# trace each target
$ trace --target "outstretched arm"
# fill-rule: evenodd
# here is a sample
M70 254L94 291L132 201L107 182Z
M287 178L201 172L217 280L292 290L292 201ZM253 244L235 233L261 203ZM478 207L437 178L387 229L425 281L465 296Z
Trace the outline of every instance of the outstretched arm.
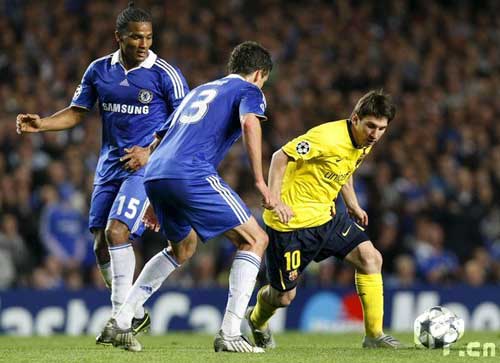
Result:
M345 185L344 184L341 190L341 193L349 213L356 221L362 225L368 225L368 216L366 212L360 206L355 192L353 180L353 176L351 176Z
M272 196L263 176L262 163L262 132L259 118L254 113L247 113L241 117L241 124L243 132L243 139L250 161L252 173L254 177L255 185L263 197L263 206L267 209L272 209L276 206L276 201Z
M74 106L70 106L64 109L63 109L48 117L42 118L37 114L18 114L16 120L16 130L18 134L49 131L57 131L71 128L77 125L82 121L84 116L89 111L86 109Z
M274 210L282 223L288 223L290 219L294 216L293 212L290 207L285 204L281 201L281 191L283 180L286 170L288 163L291 159L281 148L273 154L270 166L269 175L268 181L271 193L277 201L277 205Z

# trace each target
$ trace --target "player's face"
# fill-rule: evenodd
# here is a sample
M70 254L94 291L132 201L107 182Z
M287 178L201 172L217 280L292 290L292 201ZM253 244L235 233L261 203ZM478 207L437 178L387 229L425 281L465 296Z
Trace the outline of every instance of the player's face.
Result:
M152 25L150 22L129 22L125 33L120 34L116 33L116 38L120 46L121 51L127 66L132 67L136 66L142 62L148 57L149 49L151 47L153 38Z
M353 123L356 141L358 144L365 147L374 145L382 136L385 132L388 126L388 120L386 117L378 118L371 116L366 116L361 120L356 114L352 118L352 123Z

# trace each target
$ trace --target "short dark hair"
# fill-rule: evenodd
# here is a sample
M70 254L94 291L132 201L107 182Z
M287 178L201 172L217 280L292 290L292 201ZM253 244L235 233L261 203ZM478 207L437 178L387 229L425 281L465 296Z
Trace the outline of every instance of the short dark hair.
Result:
M356 114L361 119L367 116L373 116L377 118L381 118L385 117L389 122L395 117L396 109L394 104L390 96L386 94L381 90L372 90L361 97L357 103L352 114Z
M121 34L125 33L129 22L148 22L152 23L152 18L151 14L147 11L140 8L135 7L133 1L128 2L128 7L121 11L116 20L116 31Z
M259 44L252 41L245 41L234 48L230 56L227 67L229 73L233 73L243 75L247 75L252 73L257 70L263 70L265 74L269 74L272 70L273 64L269 51Z

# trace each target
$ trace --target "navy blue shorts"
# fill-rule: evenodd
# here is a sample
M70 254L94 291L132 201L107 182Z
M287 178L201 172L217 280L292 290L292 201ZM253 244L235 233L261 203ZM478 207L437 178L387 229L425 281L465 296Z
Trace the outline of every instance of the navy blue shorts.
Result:
M339 259L344 259L346 255L354 249L361 243L370 239L364 231L364 228L351 219L347 214L342 213L335 216L332 220L318 227L306 228L288 232L280 232L266 226L266 231L269 237L269 243L266 253L266 265L268 278L272 287L280 291L287 291L295 288L299 277L311 261L319 262L329 257L334 256Z
M95 185L93 190L89 214L89 229L92 231L99 228L105 228L108 220L115 219L120 221L127 225L132 237L141 236L145 230L142 218L149 203L144 188L144 180L143 176L130 176L122 181L116 180L100 185Z
M153 207L161 227L161 230L170 241L174 243L179 242L185 238L193 228L204 242L238 226L248 221L251 215L250 211L241 199L216 173L204 179L162 179L146 181L145 185L146 193Z

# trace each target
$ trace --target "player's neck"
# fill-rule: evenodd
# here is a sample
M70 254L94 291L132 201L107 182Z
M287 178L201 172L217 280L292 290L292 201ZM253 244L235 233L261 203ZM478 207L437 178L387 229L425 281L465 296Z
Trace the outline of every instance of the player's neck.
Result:
M138 67L141 63L142 62L139 62L131 60L127 60L122 51L120 49L120 61L123 66L127 71L134 68Z
M349 119L347 122L347 126L349 135L352 143L354 147L358 149L362 147L359 142L357 137L355 128L351 120Z

